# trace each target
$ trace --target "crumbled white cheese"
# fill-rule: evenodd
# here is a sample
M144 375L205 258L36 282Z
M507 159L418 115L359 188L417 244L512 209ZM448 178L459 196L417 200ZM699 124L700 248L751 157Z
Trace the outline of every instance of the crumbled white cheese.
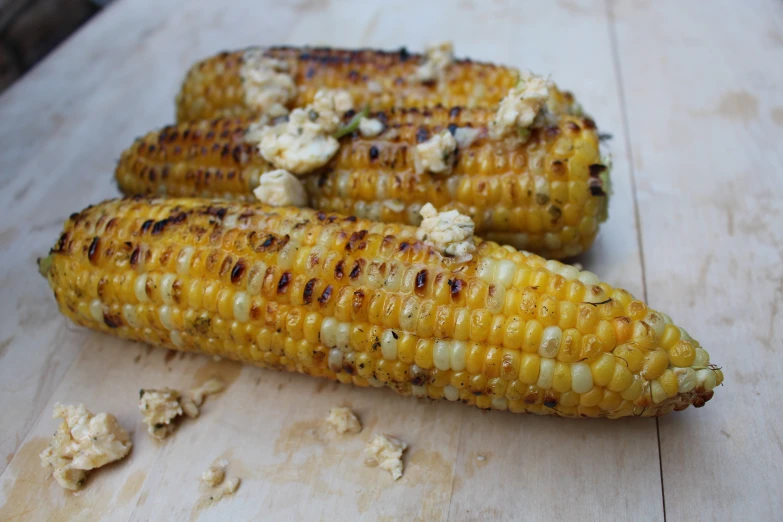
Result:
M287 114L288 110L286 106L296 97L297 88L292 76L288 63L282 60L266 57L262 49L252 49L244 52L243 61L240 73L245 93L245 102L247 106L257 109L260 113L274 117Z
M453 46L452 42L444 42L427 47L425 51L425 61L417 69L413 75L413 80L424 83L438 81L442 81L448 68L454 61Z
M203 403L207 395L216 394L224 389L225 384L221 379L213 378L204 382L201 386L191 389L188 394L184 395L178 391L167 388L159 389L144 389L140 391L140 397L139 408L142 413L143 422L148 425L148 431L151 435L160 440L164 439L176 429L176 419L184 414L192 418L199 417L199 408Z
M517 137L525 141L529 133L528 129L533 126L540 114L545 110L550 94L551 82L542 77L534 75L529 72L522 72L518 83L501 102L495 117L489 124L490 136L495 139L503 138L508 136Z
M78 489L83 485L87 471L98 468L125 457L129 452L132 446L128 432L120 426L117 420L113 415L106 413L95 415L82 404L78 406L55 404L53 418L63 418L49 445L40 455L42 467L53 467L53 476L62 487L72 490Z
M402 453L407 449L407 444L395 438L385 435L375 433L365 447L365 465L369 467L373 467L377 466L390 472L394 480L398 479L402 476L403 472Z
M301 181L290 173L281 169L280 169L261 174L259 181L259 185L253 192L257 199L266 204L273 206L287 206L302 207L307 206L308 198L306 190Z
M481 130L470 127L459 127L455 130L454 137L458 145L460 148L464 148L468 147L477 140L480 136Z
M306 107L293 110L289 116L288 121L269 126L263 118L258 124L251 126L244 139L257 143L262 156L277 167L297 175L303 175L326 164L339 149L339 143L333 135L338 129L345 112L351 109L353 104L349 93L345 91L322 89L316 93L313 103Z
M201 481L210 487L215 487L223 483L226 474L226 470L228 463L225 459L222 459L213 465L206 471L201 474Z
M359 123L359 130L361 135L365 137L373 137L377 136L383 132L384 128L384 124L379 120L374 118L370 118L362 117Z
M373 80L370 80L365 84L367 91L376 94L382 93L383 89L382 85L378 82Z
M326 420L327 424L335 430L338 434L342 435L346 433L359 433L363 427L356 415L347 407L332 407Z
M438 212L432 204L428 203L422 207L420 214L424 218L416 233L418 239L431 245L441 252L462 258L475 252L474 235L475 226L471 218L459 213L456 209L444 212Z
M238 488L240 484L240 478L236 477L232 477L224 481L221 486L211 493L209 499L216 502L220 500L225 496L233 494Z
M435 173L447 173L451 171L454 155L457 148L457 143L455 139L447 129L432 137L423 143L417 144L413 152L414 165L417 173L428 171Z

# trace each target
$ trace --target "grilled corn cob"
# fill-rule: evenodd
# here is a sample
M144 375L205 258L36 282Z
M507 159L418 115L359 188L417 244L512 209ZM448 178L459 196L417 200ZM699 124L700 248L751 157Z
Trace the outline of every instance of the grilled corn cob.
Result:
M443 82L422 82L414 79L415 71L425 60L424 55L407 53L404 48L396 52L315 48L272 47L267 49L251 49L221 53L193 65L188 72L176 100L178 122L257 114L252 92L246 88L243 79L243 67L252 66L252 56L257 54L284 62L296 88L296 95L287 103L288 108L301 107L311 102L319 88L345 89L350 92L358 106L369 105L372 110L383 110L396 106L446 106L495 107L517 82L520 72L514 68L466 60L457 60L448 67ZM552 89L552 94L558 106L576 108L572 93Z
M608 200L608 170L601 162L595 124L587 118L561 116L556 127L535 128L526 142L509 150L503 142L488 137L488 124L495 113L489 109L438 108L393 110L370 115L385 123L385 129L379 136L366 138L356 133L340 138L340 149L328 164L309 175L305 181L314 209L339 212L380 221L419 225L419 209L429 201L440 210L454 209L473 218L478 235L552 258L561 258L585 251L593 242L600 222L605 219ZM126 195L147 194L219 197L251 200L261 174L277 168L264 159L255 145L244 140L251 121L240 117L169 126L144 136L122 154L115 173L120 188ZM467 125L478 132L474 142L458 149L451 174L417 173L412 156L417 144L447 128L455 132ZM349 112L343 117L347 122L353 114Z
M653 416L706 403L723 379L721 371L710 364L708 353L682 329L623 290L601 283L594 274L477 238L477 249L471 261L444 257L415 238L415 228L302 209L268 207L263 205L190 199L150 200L139 197L106 202L72 215L49 256L38 262L63 313L79 325L167 348L208 353L268 367L304 373L363 386L387 386L402 394L463 402L485 408L574 417Z

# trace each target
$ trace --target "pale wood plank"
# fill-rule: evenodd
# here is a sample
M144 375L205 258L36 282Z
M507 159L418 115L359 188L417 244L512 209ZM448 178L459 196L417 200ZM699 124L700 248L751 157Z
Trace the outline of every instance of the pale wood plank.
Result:
M1 423L14 431L0 446L5 454L24 444L1 478L6 515L34 508L28 518L48 519L62 514L85 519L99 514L108 519L167 520L189 516L205 519L274 515L282 519L379 518L383 515L430 520L464 520L483 510L496 519L514 519L521 505L526 519L548 518L556 507L564 517L587 513L609 517L658 518L662 516L655 430L653 422L586 423L482 413L459 406L398 399L383 390L359 390L251 368L243 369L230 390L207 405L204 417L188 425L172 440L160 448L140 430L134 396L139 386L189 384L195 371L211 363L203 358L166 361L163 354L65 326L31 264L37 252L44 252L55 238L62 217L86 204L115 194L109 176L114 158L135 136L172 118L172 97L189 62L218 50L257 43L326 43L349 46L417 47L438 37L455 39L459 53L551 72L560 84L573 87L604 129L613 131L616 169L612 217L593 252L582 261L601 276L641 294L641 281L628 174L602 2L533 4L523 10L510 1L492 5L409 2L367 10L362 2L304 2L299 8L243 1L228 9L214 2L164 3L125 0L112 8L0 101L0 119L11 122L31 113L38 116L15 130L0 127L0 155L5 184L0 200L19 211L4 234L9 254L0 261L8 294L0 319L3 332L19 333L8 345L0 375L4 388ZM65 496L38 465L36 454L55 424L48 416L53 402L86 400L93 409L114 411L126 425L135 427L135 447L131 459L99 473L81 497ZM361 467L360 446L373 429L403 435L411 444L407 475L393 486L386 475ZM193 512L199 498L196 477L218 456L232 449L231 464L245 481L237 495L212 508ZM342 401L355 406L369 424L366 434L343 443L319 442L306 433L331 406ZM107 53L91 56L86 49L103 39L113 40ZM606 483L622 484L623 497L606 495ZM470 471L474 454L487 453L481 469ZM47 377L35 380L35 374L50 367ZM35 156L19 152L21 146L37 151ZM35 179L35 185L25 189L24 179Z
M619 55L623 76L637 180L649 298L652 305L670 313L707 347L726 375L726 386L717 390L714 399L703 410L692 410L659 420L667 519L768 520L780 518L783 462L783 424L776 403L780 396L776 379L783 365L775 351L783 340L779 311L783 301L781 212L783 208L783 155L780 145L783 135L783 3L762 0L747 3L706 1L615 3Z

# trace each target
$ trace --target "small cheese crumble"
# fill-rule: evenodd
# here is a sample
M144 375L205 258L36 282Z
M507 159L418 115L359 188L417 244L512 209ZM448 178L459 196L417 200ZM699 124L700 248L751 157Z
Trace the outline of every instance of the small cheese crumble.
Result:
M256 109L262 114L274 117L284 115L288 113L287 105L296 97L297 89L287 62L264 56L263 49L251 49L244 53L240 74L245 92L245 104Z
M339 148L339 142L333 135L338 129L344 113L352 108L353 104L350 94L346 91L321 89L316 94L312 104L306 107L293 110L286 121L275 125L266 125L266 120L262 118L257 124L252 125L245 137L247 141L256 142L263 157L277 167L297 175L303 175L324 165L332 158Z
M238 488L240 484L240 478L236 477L231 477L223 482L220 487L210 494L210 500L215 501L219 501L225 496L233 494Z
M475 251L474 236L475 226L471 218L459 213L456 209L439 213L431 203L427 203L419 210L423 220L416 233L418 239L427 243L443 253L463 258L470 255Z
M216 487L224 482L228 463L225 459L222 459L213 465L206 471L201 474L201 481L210 487Z
M259 181L259 185L253 192L257 199L266 204L277 207L282 206L286 206L303 207L307 206L308 200L306 189L299 179L285 170L279 169L273 171L267 172L261 175Z
M197 418L200 412L199 408L203 403L207 395L218 393L224 389L225 384L221 379L212 378L204 382L201 386L191 389L187 395L183 395L181 392L167 388L159 389L146 389L140 390L140 397L139 408L142 413L143 422L148 425L148 432L157 439L163 440L176 429L176 419L184 414L191 418Z
M446 130L417 145L413 152L414 165L417 173L428 171L435 173L446 173L450 172L453 164L454 154L457 148L457 142L448 130Z
M358 433L362 430L362 426L356 415L347 407L332 407L326 420L326 421L329 426L335 430L338 434L342 435L346 433Z
M87 472L123 458L128 454L132 446L128 432L120 426L115 416L107 413L93 414L82 403L78 406L55 404L53 418L63 418L49 445L40 455L42 467L53 467L53 476L62 487L72 490L77 490L83 485Z
M526 71L520 74L520 78L518 83L500 103L497 113L489 126L490 136L495 139L499 139L509 136L526 141L529 134L529 128L535 125L541 114L546 111L546 107L550 94L551 82L541 77Z
M362 117L359 123L359 128L360 134L364 137L373 137L377 136L383 132L384 128L384 124L379 120L374 118L370 118Z
M394 480L399 479L403 473L402 453L407 449L407 444L395 438L385 435L375 433L365 447L365 465L369 467L379 467L390 472Z
M468 127L460 127L455 130L454 135L455 140L460 148L466 148L473 144L480 136L481 130Z
M442 81L445 77L446 71L450 65L454 62L453 46L452 42L443 42L435 45L429 46L425 49L425 60L417 69L413 75L413 79L419 82L426 83L438 81Z

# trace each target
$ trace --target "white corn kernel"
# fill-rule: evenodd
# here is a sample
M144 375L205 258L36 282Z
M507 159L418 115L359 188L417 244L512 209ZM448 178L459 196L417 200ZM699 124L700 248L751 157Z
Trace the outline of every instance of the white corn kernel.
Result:
M416 397L425 397L427 393L426 388L426 386L420 386L412 385L411 388L412 395Z
M443 371L449 370L450 366L450 342L443 340L437 340L434 345L433 350L433 362L436 368Z
M638 375L634 375L634 378L630 386L620 394L623 399L632 401L638 398L642 394L644 386L644 381L642 377Z
M707 391L712 391L717 384L717 379L714 371L710 369L701 369L696 372L696 375L698 383L701 386Z
M466 361L467 343L464 341L454 340L451 341L450 366L452 370L456 372L465 370L466 365Z
M383 358L387 360L396 360L398 355L398 341L392 330L385 330L381 337L381 349Z
M554 371L556 364L554 359L542 358L540 362L539 378L537 382L538 387L544 390L551 389L553 382Z
M102 302L98 299L93 299L90 304L90 314L93 319L98 322L103 324L104 320L103 307Z
M126 322L133 328L138 328L139 326L138 317L137 313L136 306L129 304L125 304L123 307L123 317Z
M134 292L137 300L142 303L148 302L149 298L146 292L147 274L141 274L136 280L134 284Z
M554 274L560 274L561 269L563 266L559 261L553 260L549 260L545 262L544 267L546 269Z
M497 268L496 261L491 259L483 259L478 265L476 271L476 276L488 283L492 283L494 281L496 268Z
M194 247L186 246L180 252L177 259L177 273L184 276L189 273L191 261L195 251Z
M686 393L692 391L696 387L697 379L696 371L691 368L675 368L673 371L677 377L678 383L678 391L681 393Z
M246 292L237 292L233 298L233 314L236 320L243 323L249 322L250 316L249 318L251 303L250 298Z
M589 271L581 271L578 277L579 281L586 285L595 285L599 283L599 279L596 274Z
M659 404L663 402L667 397L667 396L663 388L658 379L656 379L650 382L651 396L654 403Z
M158 309L159 314L159 318L163 327L171 331L174 327L172 320L172 307L167 305L163 305Z
M459 398L459 390L451 385L447 385L443 388L444 396L448 401L457 401Z
M580 274L578 270L574 267L569 265L564 265L559 274L567 280L577 280Z
M505 305L505 301L506 291L505 286L498 284L490 285L490 290L486 302L487 309L490 313L497 314L501 312Z
M337 324L335 343L336 341L336 347L344 352L350 351L350 335L351 325L348 323L341 322Z
M704 349L700 348L696 348L695 351L696 355L692 366L696 368L703 368L709 365L709 354Z
M173 344L178 347L183 347L184 343L184 342L180 333L181 332L175 331L177 330L172 330L170 333L170 337Z
M593 380L590 366L586 363L573 363L571 366L571 370L572 390L577 393L587 393L593 386Z
M497 397L492 399L491 404L492 408L498 410L506 410L507 408L507 399L504 397Z
M165 273L161 279L160 286L160 294L165 304L174 304L173 295L173 285L176 280L175 274Z
M368 382L371 386L376 387L382 387L386 385L381 381L372 377L367 379Z
M557 356L560 347L562 336L562 330L557 326L548 326L543 331L538 352L541 357L548 358L553 358Z
M498 260L494 276L494 281L498 284L502 285L507 288L511 286L513 282L517 270L517 266L513 261L507 260Z
M338 323L336 319L329 317L323 319L320 331L320 340L322 344L328 348L335 348L337 345L337 331Z
M655 334L655 338L659 339L664 332L666 325L664 319L660 313L651 311L644 317L644 322L648 324L653 330Z
M328 357L328 366L330 370L336 373L342 371L343 356L343 352L336 348L332 348L329 352Z

